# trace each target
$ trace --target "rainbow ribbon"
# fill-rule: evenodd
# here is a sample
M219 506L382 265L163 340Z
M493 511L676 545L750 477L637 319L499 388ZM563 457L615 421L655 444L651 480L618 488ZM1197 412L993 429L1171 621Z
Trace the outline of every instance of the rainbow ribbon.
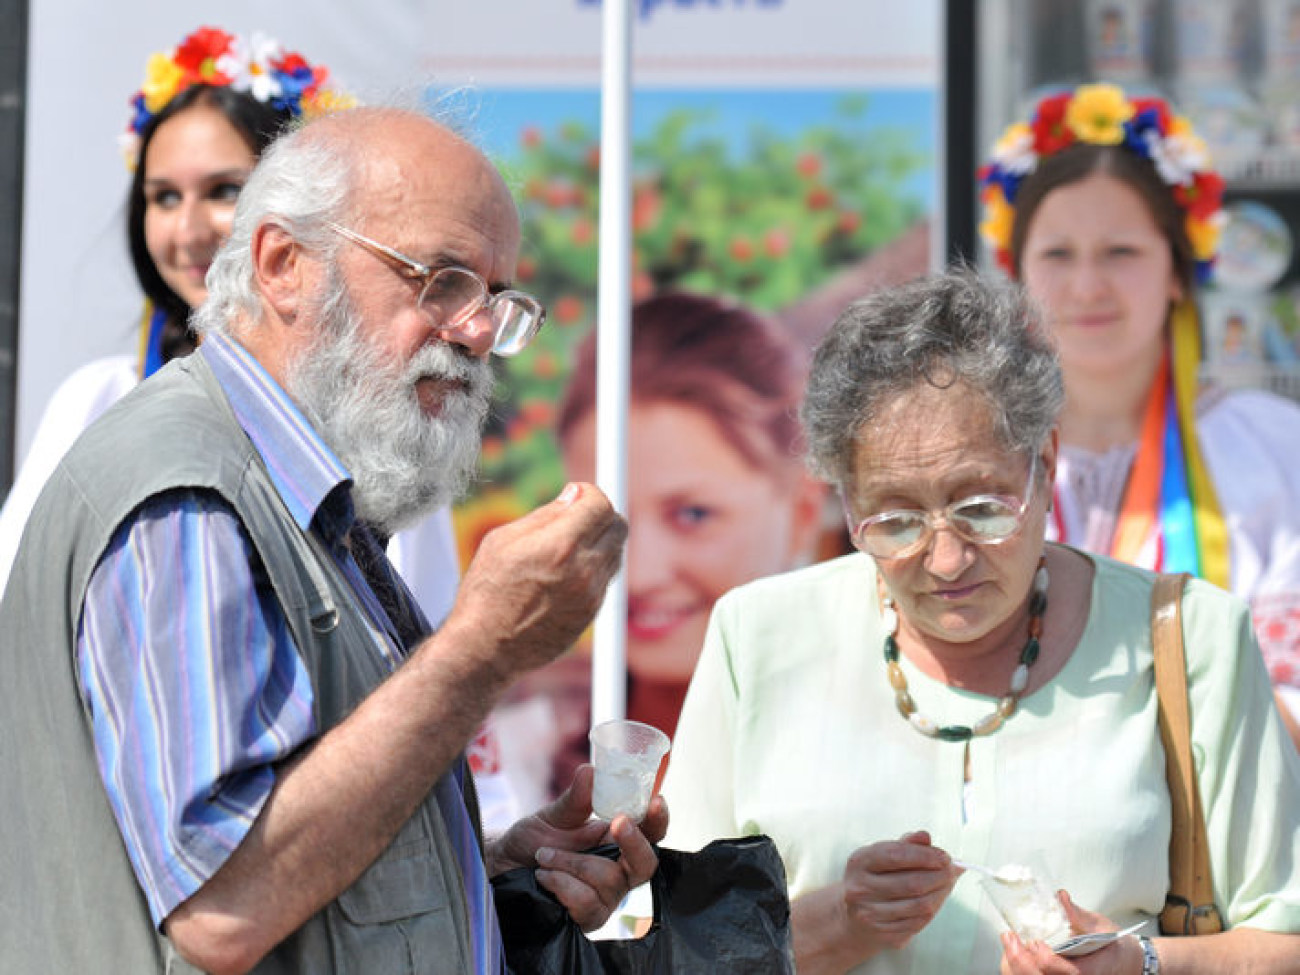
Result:
M1199 324L1193 303L1184 299L1176 304L1170 320L1171 351L1163 357L1149 394L1142 425L1137 456L1122 503L1111 554L1119 560L1134 563L1153 530L1158 529L1157 571L1188 571L1225 588L1229 587L1228 542L1226 527L1215 490L1202 456L1195 428L1195 405L1200 348Z

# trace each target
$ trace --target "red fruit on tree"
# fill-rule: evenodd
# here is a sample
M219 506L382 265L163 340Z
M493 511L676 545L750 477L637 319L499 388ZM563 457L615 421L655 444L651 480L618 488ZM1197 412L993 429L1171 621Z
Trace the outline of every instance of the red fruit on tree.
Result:
M745 238L739 237L733 239L729 246L729 252L732 258L740 262L747 262L753 258L755 252L752 242Z
M833 200L833 196L830 190L823 185L818 185L810 189L805 198L807 207L811 210L821 210L829 208Z
M583 305L580 299L572 295L566 295L559 298L554 304L554 318L557 323L563 325L574 324L582 318L583 312Z
M807 178L814 178L820 174L823 165L821 156L812 152L805 152L800 154L796 161L796 169L799 174Z
M774 258L782 257L789 251L791 242L789 233L785 230L779 228L770 230L764 235L763 242L764 249L767 255Z

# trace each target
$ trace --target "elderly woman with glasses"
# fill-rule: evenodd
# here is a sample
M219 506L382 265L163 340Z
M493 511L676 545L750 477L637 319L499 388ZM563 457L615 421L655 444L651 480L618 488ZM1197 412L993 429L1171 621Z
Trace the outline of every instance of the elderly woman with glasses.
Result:
M1122 973L1230 971L1249 962L1260 971L1294 971L1300 944L1300 849L1300 764L1276 713L1246 605L1220 589L1193 579L1182 599L1194 744L1223 933L1195 938L1157 938L1156 922L1169 888L1170 797L1156 715L1150 611L1154 574L1045 540L1063 394L1061 371L1041 323L1019 290L952 270L854 303L842 314L816 353L803 410L812 468L840 491L857 553L736 589L718 601L679 724L664 793L674 816L666 844L691 849L717 836L768 833L782 852L789 877L797 968L806 973L982 972ZM964 863L1001 867L1037 863L1067 892L1046 906L1058 914L1058 929L1020 938L1011 931ZM1064 957L1051 950L1070 934L1125 928L1146 921L1138 937L1120 937L1087 957Z

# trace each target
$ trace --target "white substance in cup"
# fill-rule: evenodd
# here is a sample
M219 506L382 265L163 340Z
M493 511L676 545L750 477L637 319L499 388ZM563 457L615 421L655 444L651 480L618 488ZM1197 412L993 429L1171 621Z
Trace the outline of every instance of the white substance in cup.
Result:
M1025 942L1039 940L1053 944L1071 936L1070 925L1064 911L1051 886L1029 866L1018 864L1009 864L997 869L995 878L981 877L982 884L1009 927Z
M619 756L611 756L595 778L593 794L593 810L598 817L609 820L620 814L625 814L635 821L639 821L645 816L653 786L654 772L643 772L643 762Z
M668 737L659 729L634 721L617 720L602 723L591 730L592 758L595 771L592 804L594 814L605 821L623 813L638 822L645 818L660 764L670 745Z

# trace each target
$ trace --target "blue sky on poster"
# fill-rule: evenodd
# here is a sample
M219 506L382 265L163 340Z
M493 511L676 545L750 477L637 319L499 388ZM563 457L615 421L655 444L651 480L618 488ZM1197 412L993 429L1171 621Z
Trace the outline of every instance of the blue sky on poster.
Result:
M723 89L689 91L677 89L640 90L634 96L631 125L634 139L654 129L665 114L682 107L708 113L711 135L722 135L738 152L743 150L755 126L777 135L792 135L818 125L836 123L838 107L844 98L865 95L867 110L853 125L865 131L882 130L904 133L910 144L933 161L936 94L932 88L841 89ZM565 122L578 121L594 133L599 130L600 96L597 90L479 89L471 95L472 128L485 150L507 164L518 152L522 133L531 125L548 131ZM935 194L932 169L912 174L906 188L927 209L932 209Z
M708 134L722 136L741 153L756 125L779 137L794 136L816 125L844 122L836 107L847 97L866 96L867 112L851 124L866 137L879 129L903 133L907 142L932 161L936 159L939 17L938 0L854 0L632 0L632 133L635 140L656 129L666 113L684 107L708 113ZM477 0L454 18L429 22L421 36L422 61L436 90L464 90L475 134L492 155L507 163L518 151L521 133L529 125L547 131L566 121L578 121L594 134L599 131L603 0ZM907 186L927 210L934 208L934 162L911 176Z

